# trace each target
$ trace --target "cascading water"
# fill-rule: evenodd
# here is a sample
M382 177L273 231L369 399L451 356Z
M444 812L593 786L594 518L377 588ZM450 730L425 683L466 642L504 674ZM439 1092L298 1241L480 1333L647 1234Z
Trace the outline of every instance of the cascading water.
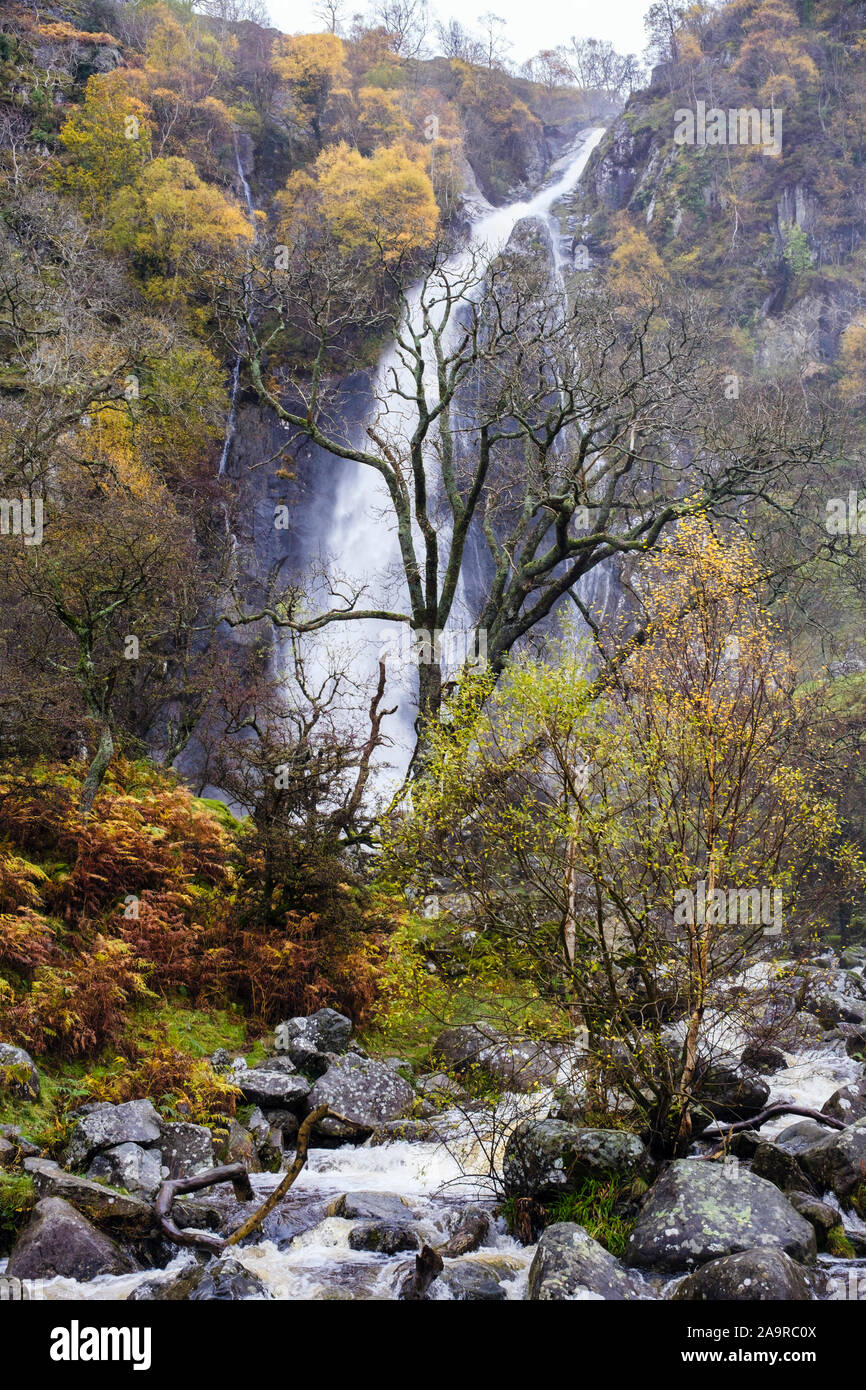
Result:
M237 415L237 404L242 356L239 352L234 361L230 399L230 407L218 471L220 478L224 475L235 430ZM255 208L250 187L244 171L236 131L233 136L236 173L243 192L248 217L255 230Z
M382 476L363 464L349 465L337 496L332 523L322 547L332 559L332 578L337 575L353 590L364 585L365 595L360 607L390 610L403 607L404 587L397 536L390 524L390 500ZM553 205L576 187L591 155L605 132L600 127L584 132L577 147L559 161L552 180L535 196L496 209L485 203L472 224L467 244L442 265L438 284L451 286L457 302L466 301L476 289L472 268L473 258L489 258L503 249L518 222L527 218L547 218ZM417 423L417 409L403 395L411 381L410 367L396 340L382 354L373 383L374 406L360 427L358 443L369 444L368 430L387 439L399 456L406 458L409 441ZM401 624L375 619L350 624L357 646L354 656L357 672L371 684L381 651L401 651ZM389 694L396 694L400 708L399 730L390 729L394 744L388 758L402 775L411 753L414 694L411 665L398 662L389 668ZM407 297L406 318L412 328L420 327L422 287L417 285ZM459 315L451 311L444 346L447 353L447 332L459 332ZM464 606L460 590L454 607L458 615ZM431 392L430 407L435 408L435 393Z

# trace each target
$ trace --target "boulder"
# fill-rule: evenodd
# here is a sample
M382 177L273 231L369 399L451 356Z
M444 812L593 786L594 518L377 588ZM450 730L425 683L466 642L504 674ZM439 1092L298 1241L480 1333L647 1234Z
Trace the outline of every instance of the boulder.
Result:
M265 1118L272 1131L277 1131L280 1135L283 1148L290 1147L292 1141L298 1133L300 1122L298 1116L289 1110L270 1110L265 1112Z
M383 1221L361 1221L353 1228L349 1235L349 1246L354 1251L371 1251L389 1256L405 1251L419 1249L418 1235L412 1227Z
M236 1120L232 1118L225 1138L220 1149L220 1161L227 1164L242 1162L246 1165L249 1172L261 1172L261 1166L259 1160L254 1136Z
M766 1179L783 1191L800 1189L810 1187L809 1181L795 1155L775 1144L766 1140L759 1143L752 1158L752 1172L761 1177Z
M531 1196L543 1201L578 1190L587 1177L603 1179L613 1178L625 1181L648 1172L649 1162L646 1149L640 1138L625 1131L583 1128L555 1119L538 1120L525 1119L516 1126L506 1142L503 1167L504 1187L507 1195Z
M854 1205L860 1215L866 1216L866 1116L841 1131L835 1131L814 1146L803 1151L800 1156L800 1162L821 1190L834 1192L845 1206Z
M454 1301L505 1301L507 1297L505 1289L494 1271L484 1263L467 1259L459 1259L449 1262L437 1278L431 1291L435 1296L446 1290Z
M76 1121L70 1135L65 1157L66 1165L73 1168L83 1167L94 1154L105 1149L128 1143L146 1146L157 1144L161 1137L162 1121L150 1101L142 1099L116 1105L101 1103L92 1107Z
M35 1101L40 1098L41 1085L38 1071L30 1055L22 1048L5 1043L0 1043L0 1093L5 1093L15 1099L26 1101Z
M61 1198L79 1211L90 1221L102 1228L132 1237L144 1236L153 1228L154 1222L151 1205L138 1197L117 1191L102 1183L68 1173L53 1161L39 1158L29 1158L24 1161L24 1170L32 1176L36 1194L40 1198Z
M303 1037L289 1039L286 1056L293 1066L307 1076L316 1079L326 1072L331 1063L333 1056L338 1054L328 1054L319 1050L311 1041Z
M239 1075L237 1082L245 1101L266 1108L291 1109L302 1106L310 1090L309 1083L297 1074L265 1070L256 1068L247 1070Z
M309 1093L306 1104L308 1112L326 1103L335 1114L318 1123L322 1132L337 1137L349 1138L366 1134L385 1122L403 1117L410 1112L415 1098L413 1089L405 1079L381 1064L350 1053L334 1059L326 1073L316 1081Z
M781 1133L777 1135L774 1141L777 1146L793 1154L799 1154L812 1147L826 1138L829 1132L827 1128L816 1121L807 1118L785 1128Z
M709 1261L681 1282L673 1296L676 1301L811 1301L812 1294L801 1268L783 1251L776 1249L751 1249Z
M434 1057L452 1071L462 1074L481 1074L493 1084L512 1091L527 1092L562 1079L562 1073L578 1067L580 1060L576 1051L564 1045L519 1038L510 1039L488 1024L478 1023L449 1028L439 1035L433 1047Z
M278 1025L276 1030L277 1048L286 1052L292 1039L304 1039L320 1052L344 1053L349 1046L354 1026L349 1018L330 1008L323 1008L306 1017L294 1017Z
M858 1082L852 1082L834 1092L820 1109L823 1113L841 1121L847 1125L866 1116L866 1079L862 1079Z
M147 1200L154 1197L163 1180L161 1159L159 1151L145 1149L135 1143L125 1143L99 1152L93 1159L87 1171L87 1178L95 1180L100 1179Z
M207 1127L183 1121L164 1123L161 1148L162 1162L167 1169L169 1178L182 1178L189 1177L213 1167L215 1162L212 1132Z
M101 1275L118 1275L134 1271L139 1267L131 1256L114 1243L107 1235L96 1229L79 1211L59 1197L46 1197L38 1202L10 1257L6 1272L9 1277L24 1279L47 1279L62 1275L83 1282Z
M804 1191L789 1191L786 1195L791 1204L815 1229L818 1252L840 1254L845 1241L845 1234L839 1210Z
M786 1068L787 1062L785 1055L779 1048L765 1043L753 1043L746 1047L741 1056L741 1064L753 1072L764 1074L772 1074Z
M430 1119L408 1119L389 1121L375 1129L369 1139L369 1146L374 1147L397 1141L412 1143L425 1142L443 1143L443 1134Z
M759 1113L766 1107L770 1093L770 1087L761 1077L740 1067L732 1058L730 1063L723 1061L714 1061L699 1068L698 1080L700 1088L699 1095L699 1105L713 1120L726 1123L747 1119Z
M663 1272L690 1270L721 1256L755 1248L778 1248L803 1263L815 1259L816 1243L814 1229L790 1204L774 1185L740 1166L725 1168L700 1159L674 1161L650 1190L628 1242L627 1259L630 1264Z
M222 1230L224 1223L224 1215L220 1208L204 1199L190 1196L185 1196L174 1200L170 1213L171 1218L180 1229L202 1229L216 1231Z
M634 1283L617 1260L576 1223L558 1223L548 1227L541 1236L530 1268L528 1282L528 1299L532 1301L579 1301L588 1300L625 1301L638 1297Z
M250 1271L232 1254L222 1254L205 1266L188 1295L189 1301L231 1301L268 1300L273 1297L264 1282L256 1275Z
M327 1215L360 1220L400 1225L406 1223L411 1210L403 1199L397 1195L370 1191L359 1191L341 1195L330 1204L327 1210Z

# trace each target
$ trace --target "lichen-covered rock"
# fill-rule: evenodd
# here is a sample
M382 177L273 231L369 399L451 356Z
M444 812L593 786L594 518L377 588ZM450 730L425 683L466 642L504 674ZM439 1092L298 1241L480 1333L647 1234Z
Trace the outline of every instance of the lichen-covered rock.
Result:
M800 1266L781 1250L765 1249L752 1249L709 1261L683 1281L674 1293L675 1301L807 1301L812 1299L811 1290Z
M542 1120L526 1119L516 1126L506 1144L503 1166L503 1175L506 1194L528 1196L546 1200L578 1189L588 1177L629 1179L648 1173L649 1163L646 1148L638 1137L624 1131L582 1128L561 1120L550 1119Z
M866 1116L840 1131L836 1131L800 1154L800 1162L822 1191L833 1191L845 1205L854 1205L861 1215L866 1215Z
M9 1277L24 1279L44 1279L63 1276L82 1281L92 1280L100 1275L116 1275L135 1271L138 1267L133 1258L106 1235L94 1227L80 1212L60 1197L47 1197L38 1202L10 1257L6 1272Z
M823 1113L841 1121L847 1125L866 1116L866 1078L842 1087L833 1093L821 1108Z
M246 1102L267 1108L292 1109L302 1106L310 1091L309 1083L298 1074L264 1070L255 1068L240 1074L237 1083Z
M508 1038L485 1022L448 1028L439 1035L433 1047L434 1056L449 1069L459 1074L480 1074L507 1091L528 1092L557 1081L566 1081L581 1062L577 1052L561 1044L542 1042L524 1038Z
M417 1234L412 1227L381 1221L362 1221L353 1228L349 1235L349 1246L354 1251L371 1251L385 1255L392 1255L405 1251L418 1249L419 1243Z
M103 1183L69 1173L52 1161L40 1158L26 1158L23 1169L32 1177L36 1194L41 1198L57 1197L63 1199L99 1227L133 1237L145 1235L153 1228L154 1220L151 1205L138 1197L117 1191Z
M838 1254L845 1238L841 1215L838 1209L803 1191L790 1191L786 1194L789 1202L815 1229L818 1251Z
M95 1180L100 1179L149 1200L154 1197L163 1180L161 1156L158 1150L149 1150L133 1143L125 1143L102 1151L94 1157L88 1169L87 1178Z
M529 1271L528 1298L533 1301L590 1300L624 1301L638 1297L634 1282L616 1259L588 1234L583 1227L575 1223L558 1223L548 1227L542 1234Z
M145 1098L116 1105L105 1103L94 1106L89 1113L77 1120L71 1132L65 1156L66 1165L73 1168L84 1167L93 1154L118 1145L130 1143L146 1146L157 1144L161 1137L162 1122L151 1102Z
M331 1203L327 1210L327 1215L341 1217L352 1220L373 1221L398 1225L405 1224L411 1211L405 1201L397 1195L372 1191L357 1191L352 1193L342 1194Z
M415 1099L414 1091L405 1079L384 1065L350 1053L334 1059L327 1072L313 1084L306 1102L308 1112L326 1103L335 1114L318 1123L324 1133L339 1137L351 1137L368 1133L384 1122L403 1117L410 1112Z
M811 1185L796 1156L789 1151L769 1141L763 1141L757 1145L752 1160L752 1172L768 1180L783 1191L807 1188Z
M214 1166L213 1136L207 1127L183 1121L164 1123L161 1148L162 1162L171 1178L183 1178L193 1176Z
M282 1051L288 1051L290 1042L294 1039L301 1039L310 1044L320 1053L344 1053L349 1046L354 1026L349 1018L330 1008L322 1008L312 1015L294 1017L279 1024L276 1030L277 1048Z
M39 1073L30 1055L22 1048L0 1042L0 1093L5 1093L15 1099L34 1102L40 1098L41 1088Z
M236 1120L232 1119L220 1151L221 1161L228 1164L242 1161L250 1172L261 1172L261 1165L258 1158L255 1136Z
M693 1269L715 1258L755 1248L779 1248L796 1260L807 1263L816 1257L816 1242L813 1228L791 1205L774 1185L739 1166L733 1169L698 1160L680 1160L672 1163L651 1189L626 1247L628 1264L669 1273Z

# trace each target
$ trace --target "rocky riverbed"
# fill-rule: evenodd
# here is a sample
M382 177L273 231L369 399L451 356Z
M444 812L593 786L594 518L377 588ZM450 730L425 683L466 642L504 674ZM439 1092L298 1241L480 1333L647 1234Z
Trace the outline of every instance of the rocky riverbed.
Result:
M0 1139L0 1164L31 1174L39 1201L6 1262L5 1274L35 1296L55 1300L397 1299L411 1291L418 1252L440 1251L432 1276L408 1294L432 1300L818 1300L857 1297L866 1292L866 951L827 956L787 969L777 988L778 966L759 963L730 987L789 1001L787 1031L773 1047L737 1038L720 1007L710 1107L717 1122L746 1120L778 1101L822 1111L828 1124L787 1114L735 1134L717 1159L718 1140L697 1140L688 1158L660 1164L635 1134L581 1123L581 1047L505 1038L489 1026L446 1029L434 1049L442 1071L416 1075L398 1058L371 1058L355 1042L350 1021L328 1009L281 1024L272 1053L254 1069L224 1053L212 1061L243 1093L245 1119L216 1134L197 1124L164 1121L148 1100L85 1106L75 1115L59 1160L40 1153L9 1126ZM190 1177L221 1163L243 1163L251 1175L253 1200L239 1200L229 1182L174 1199L170 1217L181 1230L225 1237L256 1209L281 1179L305 1116L325 1104L329 1113L316 1125L303 1173L253 1236L224 1251L177 1247L153 1218L155 1197L165 1179ZM588 1178L633 1185L630 1235L619 1259L574 1221L548 1223L536 1243L521 1244L505 1226L519 1199L538 1207L580 1190ZM39 1073L25 1053L0 1057L25 1101L39 1091ZM470 1073L496 1083L502 1096L496 1104L473 1102L462 1089Z

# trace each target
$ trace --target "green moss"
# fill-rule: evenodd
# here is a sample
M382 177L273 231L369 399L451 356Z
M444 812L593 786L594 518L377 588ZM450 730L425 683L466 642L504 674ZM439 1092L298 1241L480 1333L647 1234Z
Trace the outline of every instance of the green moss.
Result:
M854 1258L856 1254L853 1244L845 1234L843 1228L839 1225L831 1229L827 1236L827 1252L838 1258Z
M18 1233L26 1222L36 1200L33 1182L29 1175L24 1174L0 1172L0 1254L8 1251L14 1243Z

